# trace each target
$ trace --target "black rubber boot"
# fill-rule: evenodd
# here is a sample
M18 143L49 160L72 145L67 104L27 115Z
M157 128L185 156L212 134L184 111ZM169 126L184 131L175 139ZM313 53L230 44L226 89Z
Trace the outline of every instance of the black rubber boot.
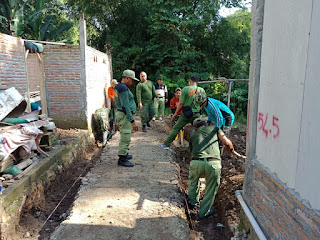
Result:
M147 125L147 127L151 128L152 126L148 121L146 125Z
M127 156L121 155L119 155L118 165L126 167L133 167L134 165L132 162L128 161Z
M142 132L147 132L146 126L142 126Z
M132 159L132 155L131 155L127 153L126 158L128 160Z

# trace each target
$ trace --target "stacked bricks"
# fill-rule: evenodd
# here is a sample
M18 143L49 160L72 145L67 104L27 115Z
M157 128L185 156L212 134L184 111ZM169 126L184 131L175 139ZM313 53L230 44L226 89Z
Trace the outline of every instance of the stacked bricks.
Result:
M15 87L20 93L23 97L27 91L27 81L25 61L25 49L23 40L19 38L13 37L12 36L0 33L0 83L5 86L10 87Z
M44 54L43 52L45 74L46 78L46 87L48 111L49 116L53 118L55 122L59 127L66 128L72 127L83 128L87 128L87 122L85 109L86 107L85 87L81 80L80 71L81 67L80 58L80 47L72 45L52 45L48 44L44 46Z
M87 104L88 126L91 127L91 117L94 113L96 109L100 108L105 106L105 88L107 89L110 85L111 78L110 63L108 55L90 47L86 45L86 57L85 61L86 65L86 84Z
M284 184L270 173L263 169L264 168L257 163L253 167L253 180L250 187L252 196L245 196L247 202L260 226L268 239L287 239L320 240L320 212L311 208L308 204L299 200L298 194L286 188Z

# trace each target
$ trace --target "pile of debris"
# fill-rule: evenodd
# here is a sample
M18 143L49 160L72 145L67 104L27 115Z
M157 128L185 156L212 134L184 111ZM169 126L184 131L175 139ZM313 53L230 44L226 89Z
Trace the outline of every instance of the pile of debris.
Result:
M14 181L19 179L38 163L40 158L50 156L43 150L48 150L58 143L58 138L56 128L54 122L44 114L41 114L41 105L36 102L28 100L29 104L14 87L7 89L4 88L0 89L0 193L5 189L3 188L11 185ZM29 112L25 111L29 108Z

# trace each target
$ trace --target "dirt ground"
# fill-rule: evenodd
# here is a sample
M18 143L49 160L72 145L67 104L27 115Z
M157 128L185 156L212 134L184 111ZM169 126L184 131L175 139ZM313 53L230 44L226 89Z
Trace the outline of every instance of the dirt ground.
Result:
M133 162L137 165L132 168L123 168L116 165L117 158L116 154L119 135L115 136L103 151L99 161L91 157L97 152L97 148L91 148L85 157L75 164L72 169L59 176L55 183L46 193L46 209L33 209L30 213L23 212L19 230L21 239L25 238L27 231L30 235L29 239L48 239L55 228L59 226L50 239L182 239L189 239L189 228L191 233L191 239L198 237L202 239L229 239L233 236L230 226L237 226L240 206L235 196L235 190L242 189L244 166L244 162L225 151L223 155L223 165L221 183L214 205L216 210L216 214L198 222L196 211L191 212L185 209L185 197L187 193L188 179L188 169L190 161L189 153L183 149L178 149L173 155L170 151L157 148L157 144L162 143L167 135L165 131L163 122L156 121L147 133L138 132L133 134L130 153L134 155ZM245 132L234 128L231 132L230 137L238 153L245 154ZM76 183L52 216L42 228L44 222L55 207L86 167L92 168L86 177L82 177L82 187L80 180ZM190 131L186 130L186 137L190 136ZM87 231L92 234L86 235ZM73 138L72 134L68 137Z
M97 146L93 145L83 150L82 157L77 159L70 167L61 174L57 176L54 182L45 192L45 203L40 205L45 206L41 208L31 208L31 210L26 210L26 205L22 212L20 222L20 226L17 227L16 231L17 235L12 237L12 239L48 239L50 235L54 230L65 218L65 214L73 203L76 195L81 184L81 180L79 176L85 176L89 170L93 167L101 152ZM61 144L67 144L78 136L84 130L75 129L65 130L57 129ZM57 205L67 192L69 192L51 217L47 219ZM47 221L45 225L43 225L45 221Z

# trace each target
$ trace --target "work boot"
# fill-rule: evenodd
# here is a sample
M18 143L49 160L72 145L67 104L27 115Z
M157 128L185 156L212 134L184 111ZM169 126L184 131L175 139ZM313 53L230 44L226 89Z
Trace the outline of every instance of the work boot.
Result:
M142 126L142 132L147 132L146 126Z
M128 160L132 159L132 155L131 155L127 153L126 158Z
M147 127L151 128L152 126L148 121L146 125L147 125Z
M127 156L121 155L119 155L118 165L126 167L133 167L134 165L132 162L128 161Z

